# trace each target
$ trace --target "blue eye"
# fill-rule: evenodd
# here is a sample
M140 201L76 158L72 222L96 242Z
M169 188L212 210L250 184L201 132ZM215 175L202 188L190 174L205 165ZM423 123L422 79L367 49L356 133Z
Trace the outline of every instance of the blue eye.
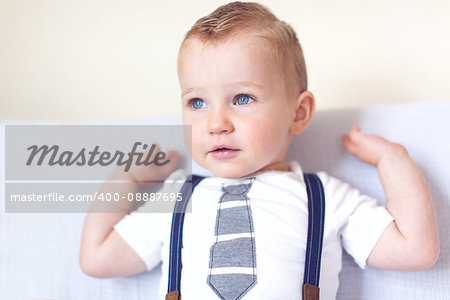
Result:
M198 109L205 108L203 107L207 105L206 104L203 100L199 99L194 99L193 101L192 99L191 105L193 109Z
M247 95L238 95L237 99L236 100L236 104L239 105L245 105L250 103L254 101L252 98Z

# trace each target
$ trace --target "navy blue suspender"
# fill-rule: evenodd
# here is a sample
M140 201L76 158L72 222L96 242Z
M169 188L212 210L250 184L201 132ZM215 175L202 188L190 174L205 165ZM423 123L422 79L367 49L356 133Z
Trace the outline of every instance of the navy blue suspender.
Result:
M325 207L325 199L323 187L319 177L314 174L304 174L304 179L308 196L308 231L307 244L305 258L304 281L302 294L304 300L319 299L319 283L321 262L323 238Z
M303 282L302 296L303 300L319 299L319 283L323 236L325 205L325 200L323 186L318 176L314 174L304 174L304 178L308 197L308 233L305 260L304 283ZM176 203L173 214L170 244L169 272L168 293L165 300L180 300L181 263L182 233L184 218L184 213L194 188L204 177L193 175L186 180L181 190L182 196L182 201Z
M181 266L181 259L182 237L184 219L185 211L193 191L195 187L204 177L201 176L191 175L185 182L181 188L182 200L175 203L174 212L172 218L172 222L170 242L169 270L168 289L168 293L166 296L166 300L179 300L180 296Z

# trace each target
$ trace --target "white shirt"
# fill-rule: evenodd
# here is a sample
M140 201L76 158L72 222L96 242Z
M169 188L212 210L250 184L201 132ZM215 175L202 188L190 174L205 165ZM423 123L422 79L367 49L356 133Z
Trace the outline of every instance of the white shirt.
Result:
M258 299L301 299L301 289L303 278L308 218L307 194L300 165L294 162L289 165L292 172L266 171L256 175L248 195L253 217L256 256L257 282L243 298L247 300ZM378 206L375 200L361 194L347 184L322 172L318 173L324 187L326 201L323 250L320 278L320 296L322 300L335 299L338 286L338 275L341 268L342 246L350 254L361 268L365 268L367 258L381 234L393 219L384 207ZM207 283L209 268L210 247L215 243L214 229L219 198L222 194L221 185L238 184L249 179L227 179L216 177L207 177L195 189L191 199L192 212L185 215L183 235L181 294L184 300L197 299L219 299ZM145 213L133 212L115 225L115 229L143 260L149 270L162 262L162 276L160 284L160 299L164 299L167 289L170 236L172 215L168 213ZM171 191L171 182L186 179L186 173L177 170L167 179L163 191Z

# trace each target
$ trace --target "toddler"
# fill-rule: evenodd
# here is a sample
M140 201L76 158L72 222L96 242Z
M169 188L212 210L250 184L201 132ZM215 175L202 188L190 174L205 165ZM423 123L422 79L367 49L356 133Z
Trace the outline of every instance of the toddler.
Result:
M192 156L194 161L214 175L199 182L192 195L193 213L187 213L184 220L181 287L182 299L301 299L308 223L308 201L301 165L298 161L286 162L285 157L292 138L306 129L314 113L315 101L313 94L307 90L307 78L302 50L294 31L289 25L279 20L261 4L234 2L220 7L209 15L197 21L187 34L180 48L178 60L178 73L181 90L183 124L192 126ZM377 206L375 200L361 194L347 184L323 172L317 174L323 184L326 203L320 285L320 299L335 299L343 247L359 266L405 271L423 270L435 264L438 253L438 237L433 205L425 182L420 172L403 147L377 136L364 134L356 126L342 139L345 150L377 168L387 201L386 207ZM84 272L95 277L125 276L152 269L162 261L161 300L167 292L167 279L172 214L131 213L87 214L81 246L80 262ZM176 168L178 159L177 153L169 152L170 163L160 167L132 167L129 172L116 172L130 181L126 191L136 191L138 181L167 179L163 189L170 190L173 182L185 180L189 174ZM246 230L241 224L251 225Z

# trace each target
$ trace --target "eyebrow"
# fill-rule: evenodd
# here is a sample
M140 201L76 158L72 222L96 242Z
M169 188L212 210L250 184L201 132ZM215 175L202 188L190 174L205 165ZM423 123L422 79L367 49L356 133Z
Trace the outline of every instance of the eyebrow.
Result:
M248 86L255 87L260 89L264 89L264 87L258 84L251 82L236 82L238 83L230 84L231 85L239 85Z
M182 92L181 98L182 97L187 94L191 92L193 89L194 88L190 88L186 90L187 91Z
M264 89L264 87L258 84L251 82L235 82L237 83L232 83L228 85L230 86L239 85L246 86L255 87L259 89ZM182 93L182 97L187 94L191 92L194 88L189 88L183 92Z

